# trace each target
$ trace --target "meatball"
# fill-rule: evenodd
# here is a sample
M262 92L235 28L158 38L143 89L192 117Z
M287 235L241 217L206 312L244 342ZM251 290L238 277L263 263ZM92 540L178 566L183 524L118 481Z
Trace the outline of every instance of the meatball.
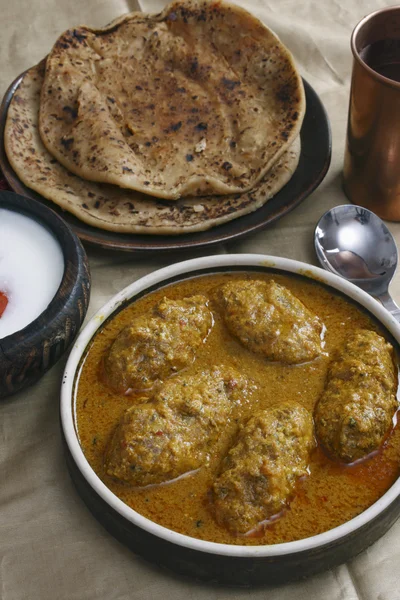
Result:
M152 315L138 317L127 327L121 331L112 345L104 361L104 379L111 388L120 393L128 393L134 390L143 390L152 388L156 381L164 379L186 367L194 361L196 349L206 340L213 323L213 317L207 305L207 298L199 295L181 300L169 300L165 297L154 309Z
M253 352L263 354L270 360L283 362L289 364L297 364L315 359L321 352L321 340L322 326L320 320L314 315L286 288L273 281L268 282L254 281L236 281L225 284L218 292L218 298L223 308L225 323L232 334L238 338L243 345Z
M136 486L143 486L168 481L208 463L210 450L214 442L224 433L229 422L229 416L235 402L242 401L247 395L246 383L239 373L233 369L220 367L209 371L203 371L191 376L185 375L173 377L167 381L150 402L130 407L123 416L111 440L105 459L105 470L108 475Z
M244 534L254 529L258 524L281 512L292 496L297 478L306 474L310 452L314 446L313 423L311 414L304 408L297 404L286 402L279 406L257 412L240 428L236 442L223 460L219 476L213 485L212 494L213 504L216 520L234 534Z
M382 442L392 423L393 416L398 406L396 398L397 378L393 358L393 348L385 339L372 331L364 330L357 330L349 336L344 345L330 365L325 390L316 407L315 414L316 435L328 452L348 464L364 457L378 448Z

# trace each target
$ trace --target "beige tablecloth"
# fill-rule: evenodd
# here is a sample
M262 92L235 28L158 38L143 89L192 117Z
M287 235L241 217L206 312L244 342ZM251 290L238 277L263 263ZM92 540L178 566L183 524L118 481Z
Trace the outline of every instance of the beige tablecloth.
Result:
M59 392L64 359L33 388L0 404L0 600L126 600L147 600L161 597L166 600L259 599L299 600L322 599L400 600L400 521L376 544L348 564L302 582L281 587L241 590L200 584L165 572L137 557L107 534L85 507L70 481L64 461L59 430ZM384 0L318 0L242 0L241 4L267 23L292 51L303 75L319 94L326 107L332 127L333 147L332 165L324 182L302 205L267 230L244 240L213 249L211 253L232 252L257 252L293 258L316 264L312 236L316 221L328 208L346 201L340 186L351 67L349 40L352 28L362 16L385 5ZM17 74L38 61L48 52L58 34L68 27L79 24L102 26L120 14L139 8L134 0L0 0L1 30L0 55L0 94ZM126 254L88 249L93 281L89 317L118 291L145 273L178 260L194 257L194 253L139 258ZM139 5L143 10L154 11L164 6L163 0L142 0ZM392 284L393 295L400 302L400 275ZM390 228L400 244L400 225L390 224Z

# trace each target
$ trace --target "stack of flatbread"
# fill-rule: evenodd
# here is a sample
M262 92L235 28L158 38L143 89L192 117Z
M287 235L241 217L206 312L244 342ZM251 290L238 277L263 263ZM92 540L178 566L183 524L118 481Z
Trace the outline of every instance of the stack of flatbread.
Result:
M46 60L26 72L10 104L5 132L5 147L11 165L24 184L92 226L125 233L180 234L204 230L256 210L284 186L295 171L300 153L299 134L305 110L303 85L289 52L269 29L246 11L236 6L209 0L190 0L171 3L161 14L131 13L98 30L82 26L66 31L56 42Z

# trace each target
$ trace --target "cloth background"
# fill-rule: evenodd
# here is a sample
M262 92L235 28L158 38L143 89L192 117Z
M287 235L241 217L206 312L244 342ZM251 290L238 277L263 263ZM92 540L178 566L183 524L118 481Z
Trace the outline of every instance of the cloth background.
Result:
M299 583L273 588L265 587L245 590L200 584L166 572L144 561L116 542L94 519L77 494L69 478L64 460L59 429L59 390L65 359L62 359L36 386L0 404L0 600L148 600L161 597L166 600L262 600L307 600L311 599L348 600L400 600L400 521L375 545L347 564ZM352 28L366 14L385 5L384 0L241 0L241 4L269 25L292 51L302 74L316 90L326 107L332 127L333 149L332 163L328 175L317 191L291 213L265 231L244 240L202 252L157 255L147 258L87 248L93 280L89 317L119 290L148 272L176 261L207 253L254 252L283 256L317 264L313 248L313 230L318 219L330 207L347 202L340 186L352 59L349 44ZM60 33L69 27L81 24L100 27L123 13L140 8L151 13L165 6L161 0L121 0L0 0L1 28L0 55L0 94L4 93L9 84L20 72L36 63L45 56ZM400 275L393 282L391 292L400 301ZM388 225L400 244L400 223Z

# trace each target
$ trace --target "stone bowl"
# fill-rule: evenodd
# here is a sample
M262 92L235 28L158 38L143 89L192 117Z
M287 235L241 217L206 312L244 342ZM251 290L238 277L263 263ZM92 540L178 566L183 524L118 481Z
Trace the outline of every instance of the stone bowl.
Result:
M19 331L0 339L0 399L5 398L30 386L40 379L59 359L71 345L79 331L87 311L90 294L90 274L86 254L79 240L62 218L41 203L8 191L0 191L0 208L16 211L37 221L51 231L60 244L64 257L65 267L61 283L55 295L48 306L35 320Z

